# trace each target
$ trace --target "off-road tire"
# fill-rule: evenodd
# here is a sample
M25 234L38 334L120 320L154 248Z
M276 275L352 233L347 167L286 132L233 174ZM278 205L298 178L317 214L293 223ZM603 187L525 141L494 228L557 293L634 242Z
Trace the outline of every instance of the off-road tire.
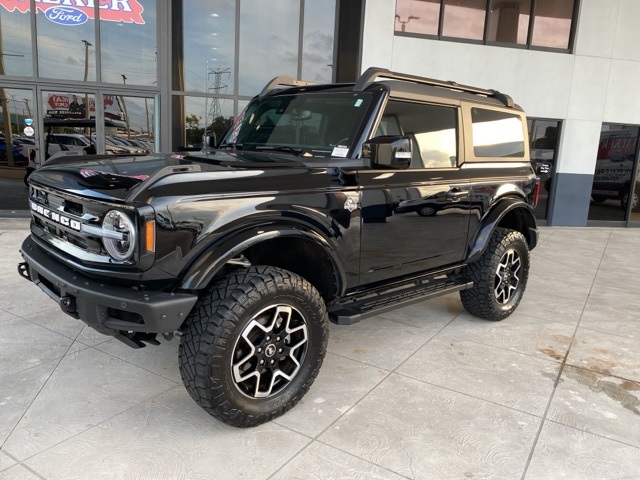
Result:
M236 427L253 427L274 419L294 407L309 389L317 375L326 352L328 332L326 307L318 291L305 279L288 271L271 267L256 266L237 270L218 281L199 300L187 320L179 349L179 365L182 378L189 395L208 413L223 422ZM272 308L286 308L295 314L288 315L290 319L296 318L298 331L295 335L302 335L301 322L306 325L306 340L299 349L291 348L298 355L306 342L304 357L299 359L300 365L288 383L280 374L281 363L276 364L277 375L271 371L272 377L285 384L282 389L263 398L253 396L259 389L260 382L256 382L255 392L245 391L254 378L241 382L235 381L242 372L234 370L234 357L237 365L248 349L257 372L259 362L280 356L266 357L267 347L275 349L285 345L272 343L261 349L262 357L257 356L258 346L246 348L250 343L243 335L253 338L255 333L267 337L256 324L271 314ZM273 332L276 332L276 318L281 318L279 309L273 317ZM290 356L278 359L291 364Z
M465 268L463 274L475 282L472 288L461 291L460 295L464 308L470 313L486 320L499 321L510 315L517 307L526 288L530 262L528 245L523 235L517 231L501 228L497 228L494 232L490 242L485 251L479 259ZM513 290L509 289L508 299L505 293L504 285L516 286ZM519 267L515 266L509 267L509 263L514 261L517 256ZM501 283L507 276L510 283ZM511 275L505 270L515 270ZM498 275L503 272L507 275Z

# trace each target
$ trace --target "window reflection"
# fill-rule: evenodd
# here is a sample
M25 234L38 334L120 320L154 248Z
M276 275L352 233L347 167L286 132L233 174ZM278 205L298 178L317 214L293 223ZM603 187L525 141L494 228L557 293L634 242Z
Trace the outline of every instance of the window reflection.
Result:
M398 32L410 32L419 34L434 35L438 34L440 12L441 4L440 0L398 0L396 8L395 29Z
M522 123L519 116L499 111L477 108L471 108L472 122L472 131L474 154L477 157L524 157L524 137Z
M322 83L332 82L332 73L335 20L335 0L316 0L312 2L305 2L304 21L303 55L302 60L302 79Z
M445 0L444 5L444 22L442 36L461 38L476 40L482 40L484 36L484 29L487 3L486 0Z
M488 41L518 44L523 45L527 43L527 39L531 9L531 0L511 0L507 1L492 1L489 21Z
M223 136L233 123L233 100L227 99L181 96L174 96L173 103L172 136L173 140L172 151L199 150L204 146L205 135L211 137L215 134L216 143L220 141Z
M595 167L588 220L598 220L621 221L626 219L627 208L631 202L631 210L637 213L637 196L638 190L632 183L637 161L636 157L639 127L626 125L603 124Z
M4 5L0 3L0 44L3 48L0 52L0 75L21 76L30 76L33 74L32 69L32 49L30 17L28 13L23 13L18 9L12 12L7 11Z
M116 15L111 10L100 10L101 69L102 81L114 83L122 83L140 85L152 85L157 82L156 67L156 0L140 0L128 3L135 9L138 3L143 10L136 14L132 12L124 18L122 14Z
M234 94L234 74L235 16L236 3L234 0L181 0L174 4L174 15L176 11L176 5L180 7L178 14L182 16L182 21L174 26L174 41L180 44L174 46L174 55L178 61L173 65L178 68L182 64L182 72L174 72L174 89L186 91L210 92L215 88L219 94ZM224 76L218 75L214 72L224 72Z
M496 43L567 50L569 49L575 1L571 0L480 0L397 0L395 14L395 33L410 35L415 34L436 36L440 38L466 39L473 42ZM529 28L533 14L533 33ZM485 19L489 20L485 31Z
M574 8L574 0L537 0L534 13L535 17L533 31L532 45L551 48L568 49Z
M89 13L82 13L88 17L84 23L77 25L59 24L49 19L57 6L47 7L46 12L40 12L36 15L37 29L38 59L39 76L82 81L96 81L95 49L95 25L93 17L93 9L88 9Z
M268 81L277 76L298 77L298 57L300 4L299 0L274 0L267 2L260 0L242 0L240 10L239 94L244 95L253 95L258 93Z
M0 208L10 210L28 210L27 198L28 190L24 183L25 176L29 162L35 158L39 137L37 125L31 125L32 130L28 128L28 120L33 118L33 94L31 90L0 88L0 184L2 188L0 195Z
M110 148L123 150L128 154L136 155L150 153L155 151L154 119L155 115L155 103L153 98L146 98L107 95L103 96L105 105L105 148Z
M394 135L399 134L409 136L412 141L412 153L411 168L443 168L455 166L457 162L457 114L454 108L396 101L391 99L386 106L384 114L375 135Z
M531 158L532 164L536 173L540 179L540 187L538 204L534 211L536 218L543 220L547 218L548 213L549 197L551 192L554 175L557 156L558 141L558 137L560 122L552 120L532 119L528 119Z

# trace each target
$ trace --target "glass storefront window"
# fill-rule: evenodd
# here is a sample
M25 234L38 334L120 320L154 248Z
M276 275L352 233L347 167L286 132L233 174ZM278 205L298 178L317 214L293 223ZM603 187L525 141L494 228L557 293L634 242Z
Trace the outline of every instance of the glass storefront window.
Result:
M484 35L484 28L487 4L486 0L445 0L444 5L444 19L442 35L446 37L451 37L468 39L473 40L482 40Z
M302 65L302 79L323 83L332 82L332 72L335 22L335 0L316 0L312 2L306 2L304 14L304 31Z
M488 41L524 45L527 43L527 38L528 34L531 9L531 0L513 0L507 1L492 2L492 7L490 11L489 22Z
M43 77L81 81L96 81L95 44L95 36L94 9L86 7L82 9L71 9L79 12L70 12L65 9L55 5L49 6L39 3L36 17L37 27L38 61L39 76Z
M134 85L153 85L157 83L156 8L156 0L139 0L126 2L126 6L113 1L112 6L121 7L123 10L114 11L110 9L99 9L100 23L101 81L115 83L124 83Z
M72 156L76 152L92 154L97 152L95 144L91 137L95 132L95 96L86 92L69 92L51 91L42 93L42 105L44 134L42 155L38 154L38 161L40 165L54 155L59 156L68 154Z
M8 11L8 7L0 2L0 75L19 76L32 76L32 47L30 15L21 10L28 10L28 6L25 8L17 6L13 12Z
M546 49L569 50L571 39L576 0L412 0L396 0L395 21L395 33L402 35L428 35L443 39L460 39L478 43L523 46L530 48L540 47ZM485 23L488 18L488 24L485 30ZM529 31L533 24L533 32Z
M36 125L30 122L33 117L33 94L31 90L0 88L0 210L28 210L28 190L24 182L29 160L35 158L38 141L40 136Z
M239 94L252 96L260 92L267 82L277 76L298 77L298 54L300 19L300 0L274 0L267 2L260 0L243 0L240 5Z
M199 150L204 146L205 136L211 137L215 135L216 143L220 141L223 136L233 123L234 118L233 111L233 101L229 99L181 96L174 96L173 103L172 135L173 141L172 150L176 151L193 150Z
M395 22L395 28L396 32L408 32L427 35L438 35L439 23L441 4L441 0L397 0Z
M572 19L574 10L574 0L536 0L535 6L532 45L543 47L563 49L568 49L570 39Z
M552 185L557 162L558 136L560 125L560 121L539 119L528 119L528 124L531 160L536 173L540 179L540 187L538 204L534 211L536 218L540 220L546 220L548 214L549 198L551 194Z
M234 58L235 46L236 2L232 0L215 0L211 1L201 0L178 0L174 5L174 11L182 16L182 22L174 22L174 90L218 93L219 94L234 94Z
M623 221L627 219L626 213L630 205L634 216L637 212L637 193L640 192L633 183L637 164L637 147L640 128L636 126L608 124L603 124L602 128L595 169L588 218L590 220Z
M124 96L103 95L104 107L105 153L140 155L155 152L154 139L154 126L155 102L153 98L144 98Z

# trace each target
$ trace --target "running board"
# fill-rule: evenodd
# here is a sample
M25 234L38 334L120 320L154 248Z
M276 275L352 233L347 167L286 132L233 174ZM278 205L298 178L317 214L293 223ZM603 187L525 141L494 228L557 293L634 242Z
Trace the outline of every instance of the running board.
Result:
M436 279L417 280L409 284L385 291L372 293L365 293L350 298L345 302L329 307L329 317L332 322L341 325L348 325L356 323L365 318L373 316L431 298L471 288L474 283L467 278L453 277Z

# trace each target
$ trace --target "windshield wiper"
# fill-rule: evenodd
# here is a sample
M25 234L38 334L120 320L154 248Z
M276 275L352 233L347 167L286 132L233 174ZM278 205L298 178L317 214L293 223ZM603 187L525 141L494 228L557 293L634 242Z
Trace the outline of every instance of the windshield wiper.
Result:
M304 151L303 149L299 148L292 147L287 145L264 145L260 146L256 146L255 149L257 151L263 151L265 150L283 152L287 152L295 154L296 156L300 156Z

